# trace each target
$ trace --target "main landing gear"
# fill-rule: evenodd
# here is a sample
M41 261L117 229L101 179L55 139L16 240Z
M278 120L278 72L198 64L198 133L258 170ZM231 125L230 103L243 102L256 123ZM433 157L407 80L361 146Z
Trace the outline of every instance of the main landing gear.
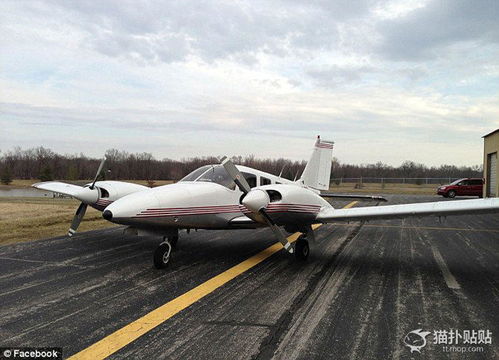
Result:
M296 259L302 261L306 260L308 257L310 252L309 243L307 239L305 234L302 234L297 240L295 244L295 247L294 251Z
M163 241L157 248L154 252L153 259L154 265L157 269L161 269L166 267L171 259L171 255L177 243L179 237L178 233L167 237L163 237Z

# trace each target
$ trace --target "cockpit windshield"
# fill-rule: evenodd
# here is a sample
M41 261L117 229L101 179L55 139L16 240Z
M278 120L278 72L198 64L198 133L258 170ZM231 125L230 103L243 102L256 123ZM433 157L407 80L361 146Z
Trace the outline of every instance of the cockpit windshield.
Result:
M210 165L205 165L193 171L179 181L194 181L198 178L212 166Z
M200 168L194 171L179 181L192 181L211 182L219 184L233 190L235 189L236 185L222 165L208 165Z

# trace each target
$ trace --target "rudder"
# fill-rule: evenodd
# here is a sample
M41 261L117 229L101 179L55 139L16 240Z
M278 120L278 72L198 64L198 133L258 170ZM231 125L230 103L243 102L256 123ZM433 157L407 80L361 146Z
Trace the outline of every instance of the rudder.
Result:
M329 188L331 171L333 146L334 142L322 140L318 135L312 155L305 168L299 182L304 185L319 190L328 190Z

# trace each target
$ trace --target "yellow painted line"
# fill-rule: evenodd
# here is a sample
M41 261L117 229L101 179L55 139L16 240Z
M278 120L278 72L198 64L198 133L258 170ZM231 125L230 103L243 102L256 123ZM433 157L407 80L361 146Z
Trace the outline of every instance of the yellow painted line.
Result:
M276 243L235 266L212 278L165 304L159 307L138 319L132 322L69 358L74 360L79 359L103 359L114 353L161 324L167 320L233 279L252 268L283 248L281 243ZM287 240L294 243L302 233L298 232L288 236ZM355 205L358 201L353 201L344 207L349 208ZM315 230L323 224L315 224L311 226Z
M445 262L441 254L436 247L432 243L431 247L434 257L444 277L444 279L448 287L452 289L460 289L460 286L455 277L453 276Z

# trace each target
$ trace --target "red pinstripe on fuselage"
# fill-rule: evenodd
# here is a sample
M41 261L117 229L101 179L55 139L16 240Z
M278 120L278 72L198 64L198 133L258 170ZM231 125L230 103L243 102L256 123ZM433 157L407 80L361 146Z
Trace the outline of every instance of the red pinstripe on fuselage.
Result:
M220 205L218 206L203 206L174 208L152 208L144 210L137 214L132 218L150 218L157 217L180 216L203 215L213 215L230 213L241 214L239 213L247 214L251 211L242 205ZM288 204L284 204L278 203L274 204L270 203L266 210L270 213L283 213L287 212L313 214L317 214L320 210L320 206L316 205Z

